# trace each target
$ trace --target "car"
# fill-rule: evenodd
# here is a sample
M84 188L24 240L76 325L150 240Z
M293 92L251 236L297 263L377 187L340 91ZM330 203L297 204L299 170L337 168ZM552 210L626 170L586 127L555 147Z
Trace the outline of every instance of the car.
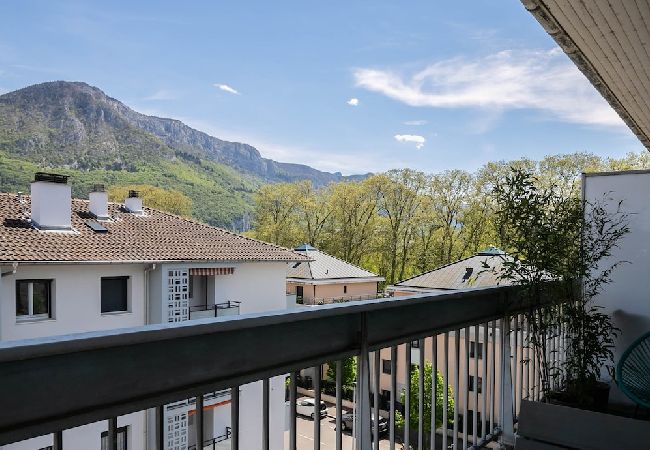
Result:
M315 399L308 397L302 397L297 400L296 405L296 413L300 415L310 417L313 419L315 418ZM327 417L327 407L324 401L320 401L320 418Z
M352 430L353 426L354 417L352 412L342 413L341 422L341 427L343 431ZM384 418L380 416L378 424L380 434L385 433L388 429L388 421ZM374 430L374 426L375 418L373 413L371 417L371 429Z

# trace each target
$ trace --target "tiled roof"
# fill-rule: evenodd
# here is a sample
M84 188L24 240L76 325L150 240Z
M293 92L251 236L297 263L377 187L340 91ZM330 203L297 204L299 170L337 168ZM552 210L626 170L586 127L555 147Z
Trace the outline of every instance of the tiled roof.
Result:
M511 284L506 280L498 280L495 271L498 273L503 264L504 259L512 258L497 249L489 248L472 256L440 267L395 284L394 287L403 287L429 289L451 290L494 286ZM491 269L486 269L484 264L488 265Z
M354 265L311 247L302 246L297 248L296 252L308 257L311 261L293 264L289 265L287 276L291 278L319 280L359 278L370 279L383 282L383 278L371 272Z
M138 215L122 211L120 204L109 203L109 213L113 220L100 222L109 231L105 233L94 232L86 223L93 219L88 210L89 201L72 199L72 231L63 232L43 231L33 228L28 220L31 206L29 196L23 196L24 205L19 204L18 195L0 193L0 262L62 262L191 261L305 261L307 257L291 250L238 235L234 233L150 208L145 208L145 215Z

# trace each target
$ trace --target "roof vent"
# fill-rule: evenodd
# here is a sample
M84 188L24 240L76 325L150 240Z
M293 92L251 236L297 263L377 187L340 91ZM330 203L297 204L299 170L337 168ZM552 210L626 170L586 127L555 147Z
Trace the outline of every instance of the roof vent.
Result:
M71 187L67 184L68 176L41 172L35 173L35 178L31 185L31 219L33 224L39 228L45 230L71 230Z
M143 203L139 192L135 190L130 190L124 204L125 208L130 212L136 214L143 214Z
M98 220L109 220L110 218L108 210L108 195L103 184L94 184L93 191L89 193L89 207L90 213L94 215Z
M466 271L462 279L463 281L467 281L471 276L473 272L473 268L471 267L466 267Z

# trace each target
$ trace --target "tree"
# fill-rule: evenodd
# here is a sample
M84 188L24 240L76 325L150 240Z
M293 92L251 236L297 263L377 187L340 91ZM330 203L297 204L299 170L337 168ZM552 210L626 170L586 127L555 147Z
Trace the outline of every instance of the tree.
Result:
M426 180L424 173L408 169L390 171L385 174L374 176L372 181L378 197L378 213L386 231L383 235L384 239L384 259L387 264L386 271L387 281L391 283L403 279L408 259L410 255L412 241L415 229L413 220L416 216L421 203L421 196Z
M431 402L432 382L432 364L429 362L425 362L424 375L424 390L423 394L424 398L423 423L425 435L430 437L432 416ZM411 372L410 409L410 429L419 429L419 379L420 369L417 365ZM443 398L445 391L444 381L441 374L438 370L436 373L436 400L435 404L436 428L442 427L443 410L444 402ZM450 424L453 422L454 403L452 387L448 384L447 389L448 400L447 415ZM404 427L406 421L399 411L396 414L396 423L398 427ZM405 392L401 391L401 402L405 404Z
M290 183L267 184L261 187L255 197L255 237L287 247L292 247L299 243L300 239L297 211L299 199L298 190L295 184Z
M369 253L369 247L375 234L377 223L377 196L370 181L367 179L360 182L343 182L330 185L328 193L330 198L331 216L330 226L327 231L330 237L327 247L331 253L346 261L360 265L362 256Z
M122 203L127 197L130 190L138 191L143 201L143 205L156 209L183 216L189 216L192 211L192 203L191 199L182 193L172 190L165 189L150 185L126 185L124 186L116 186L109 188L108 192L109 200Z
M344 390L352 391L356 379L357 363L356 357L349 357L339 361L342 365L342 386ZM336 380L336 368L338 362L333 361L328 363L327 375L328 379L334 381Z
M310 181L303 181L295 184L296 192L296 212L298 216L298 224L302 229L303 241L320 248L323 233L330 217L332 213L329 194L326 189L315 189Z

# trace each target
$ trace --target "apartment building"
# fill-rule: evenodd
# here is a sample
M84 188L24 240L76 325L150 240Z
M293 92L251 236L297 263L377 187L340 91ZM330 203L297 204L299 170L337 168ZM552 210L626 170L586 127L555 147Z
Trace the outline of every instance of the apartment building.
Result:
M287 264L307 261L304 255L174 215L144 207L137 192L131 192L122 204L110 203L102 186L96 186L88 200L72 199L68 177L37 172L29 195L0 193L0 341L41 338L84 332L126 329L147 324L177 323L181 327L209 317L286 309L285 289ZM166 450L200 448L192 431L196 399L189 399L164 407ZM230 391L208 393L204 397L204 441L227 440L230 424ZM150 411L119 417L119 448L123 450L151 448L153 444L155 417ZM66 431L66 448L83 450L104 448L107 423L101 422ZM275 377L271 382L271 449L283 447L284 415L284 377ZM240 387L241 427L261 430L262 422L259 406L262 391L261 382ZM12 450L48 449L52 444L52 436L43 436L3 447ZM261 448L259 433L250 433L241 437L243 448ZM169 364L174 364L174 354L169 354ZM215 349L215 362L219 351Z
M457 401L463 403L467 396L470 407L468 413L471 418L476 410L480 424L484 404L484 392L488 392L488 384L494 381L487 378L492 372L491 364L501 359L501 349L496 345L494 354L488 354L489 343L500 337L498 328L475 326L458 335L455 331L437 337L435 348L435 367L442 375L448 366L448 384L452 384L453 377L458 377L458 386ZM504 261L511 259L506 253L495 247L489 247L472 256L453 262L388 286L386 290L395 297L409 296L417 294L445 293L464 289L501 286L510 285L507 280L499 280L498 275ZM403 345L397 346L397 387L398 393L404 390L406 382L406 363L408 359L412 367L419 364L420 352L424 352L424 361L430 363L434 361L434 347L427 340L425 348L420 348L421 341L412 341L409 346ZM381 349L381 368L379 390L385 402L391 398L391 348ZM516 343L513 340L511 352L513 358L524 359L526 350L520 341ZM528 380L519 379L515 391L524 386L530 392L534 384L533 373L529 371ZM468 359L457 359L456 348L463 349L467 343ZM495 379L501 379L501 367L494 367ZM461 375L465 373L469 366L469 376L466 382ZM500 387L496 385L496 397L500 396Z

